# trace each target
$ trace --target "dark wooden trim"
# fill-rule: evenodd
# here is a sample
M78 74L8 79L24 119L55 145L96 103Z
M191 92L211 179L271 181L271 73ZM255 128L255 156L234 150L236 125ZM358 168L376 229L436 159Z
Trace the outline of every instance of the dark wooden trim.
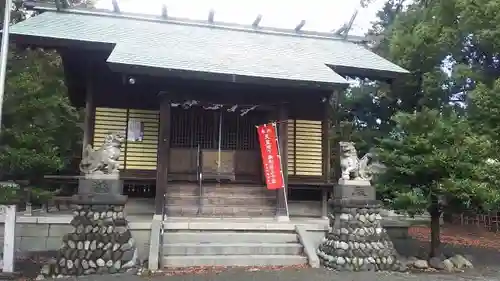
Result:
M288 157L288 141L287 122L285 122L288 118L288 111L287 104L283 103L278 106L278 121L281 121L278 126L279 143L281 152L281 157L283 173L284 183L284 190L280 189L277 190L277 216L287 216L286 211L287 201L287 196L284 195L288 193L288 169L287 165Z
M296 158L297 152L297 135L296 124L297 118L293 118L293 153L294 153L293 157L294 161L293 172L294 177L297 173L297 156Z
M340 156L339 145L338 145L340 133L341 133L340 128L339 112L341 99L343 94L343 92L337 90L333 92L333 94L331 97L331 103L333 108L332 113L331 119L332 119L333 128L335 135L334 143L329 145L334 149L335 153L334 170L335 176L333 180L336 182L340 179L341 170L340 163Z
M96 50L110 52L114 49L115 45L114 43L95 42L85 41L79 41L67 39L58 38L54 38L32 35L16 34L11 34L12 42L21 45L26 46L26 45L30 46L41 47L45 49L56 49L60 48L75 49L82 49L92 51Z
M323 110L322 131L322 151L323 177L326 183L331 181L331 174L330 176L331 170L330 166L331 161L330 156L331 158L330 145L330 117L331 107L330 98L328 97L323 104L324 104Z
M168 183L169 158L170 154L170 144L171 122L171 102L169 97L165 96L160 96L159 133L157 169L156 187L155 208L155 214L159 215L163 214L165 202L165 194L167 193Z
M129 120L130 119L129 114L130 111L127 107L126 112L126 117L125 134L125 140L128 140L128 136ZM126 155L128 154L128 145L126 145L125 148L125 150L123 154L125 156L123 160L124 160L124 165L123 163L125 170L127 167L127 159Z
M87 78L86 93L86 97L84 115L85 113L84 120L83 129L82 152L82 156L88 144L92 145L93 136L94 132L95 108L93 100L93 82L89 75Z
M128 73L136 75L143 75L157 77L167 77L181 79L190 79L232 83L239 84L252 84L281 87L280 86L303 89L324 90L332 90L341 87L346 88L349 84L342 83L315 81L281 79L273 77L260 77L244 75L239 75L228 73L219 73L176 69L129 64L117 62L108 61L109 68L113 71L123 73Z

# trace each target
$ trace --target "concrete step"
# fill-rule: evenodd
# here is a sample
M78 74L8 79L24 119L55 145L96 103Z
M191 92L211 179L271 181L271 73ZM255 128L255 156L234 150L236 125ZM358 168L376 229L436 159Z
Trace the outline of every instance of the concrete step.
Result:
M204 205L212 205L235 206L251 206L270 205L274 206L276 201L276 197L249 195L237 196L217 195L219 196L205 195L201 198ZM176 205L180 204L187 205L197 205L200 199L199 196L187 195L169 195L167 198L167 204L172 205Z
M298 243L286 243L282 244L274 243L180 243L176 244L165 244L163 248L163 254L169 256L200 256L223 255L298 255L302 254L303 246Z
M298 243L298 238L295 232L286 232L282 233L265 231L259 232L228 231L212 232L165 232L163 239L164 243L172 244L181 243Z
M252 217L256 216L265 217L273 217L275 213L276 207L274 206L218 206L214 205L208 206L203 206L201 214L198 214L198 206L173 205L166 205L168 216L189 216L212 217Z
M306 264L307 262L307 257L296 255L227 255L229 256L216 255L206 256L164 256L162 263L163 267L180 267L203 266L286 266Z

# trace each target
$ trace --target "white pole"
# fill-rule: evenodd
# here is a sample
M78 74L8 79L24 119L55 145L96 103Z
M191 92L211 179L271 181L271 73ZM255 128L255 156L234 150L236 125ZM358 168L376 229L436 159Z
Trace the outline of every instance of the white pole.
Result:
M5 212L4 213L5 217L4 228L4 237L3 258L3 273L14 273L14 264L15 242L15 237L16 215L16 205L5 205L4 208Z
M7 205L4 207L5 211L4 234L3 263L3 273L14 273L14 262L15 240L16 212L16 205ZM0 130L1 132L2 118L2 111L5 87L6 71L9 47L9 31L10 19L12 4L12 0L5 0L3 27L0 51Z
M11 10L12 4L12 0L5 0L5 5L2 35L0 51L0 110L0 129L1 131L2 119L2 112L4 95L5 89L6 71L9 47L9 30Z

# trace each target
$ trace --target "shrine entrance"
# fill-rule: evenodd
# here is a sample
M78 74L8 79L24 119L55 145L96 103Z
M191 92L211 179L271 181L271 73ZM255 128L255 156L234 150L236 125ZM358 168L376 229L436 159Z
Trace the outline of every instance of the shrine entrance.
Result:
M240 107L236 105L198 105L191 102L180 104L172 104L170 163L169 175L177 181L169 189L167 194L166 209L170 216L180 215L217 216L252 216L265 215L273 216L276 197L275 193L267 191L264 185L256 126L267 121L268 112L260 110L255 106Z

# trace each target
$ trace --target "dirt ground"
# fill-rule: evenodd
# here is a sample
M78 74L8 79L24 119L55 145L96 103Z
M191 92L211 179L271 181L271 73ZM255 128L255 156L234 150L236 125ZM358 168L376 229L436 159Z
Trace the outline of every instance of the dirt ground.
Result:
M441 240L443 244L443 251L445 255L450 256L456 254L462 254L473 262L475 269L470 274L491 277L497 276L500 269L500 233L491 232L484 229L476 228L467 228L448 225L443 225L441 232ZM395 241L395 245L401 255L408 256L414 256L423 258L427 256L430 237L430 229L424 226L420 227L412 227L409 232L412 239L404 241ZM16 264L16 270L23 275L20 280L34 280L40 271L41 266L54 256L55 252L37 252L18 258ZM163 273L163 275L172 276L181 276L218 275L226 272L228 274L236 269L224 268L205 268L190 268L173 270ZM292 268L272 267L260 268L241 268L236 270L249 273L254 272L276 272L281 271L290 273L290 270L295 271L308 271L313 269L308 269L302 266Z

